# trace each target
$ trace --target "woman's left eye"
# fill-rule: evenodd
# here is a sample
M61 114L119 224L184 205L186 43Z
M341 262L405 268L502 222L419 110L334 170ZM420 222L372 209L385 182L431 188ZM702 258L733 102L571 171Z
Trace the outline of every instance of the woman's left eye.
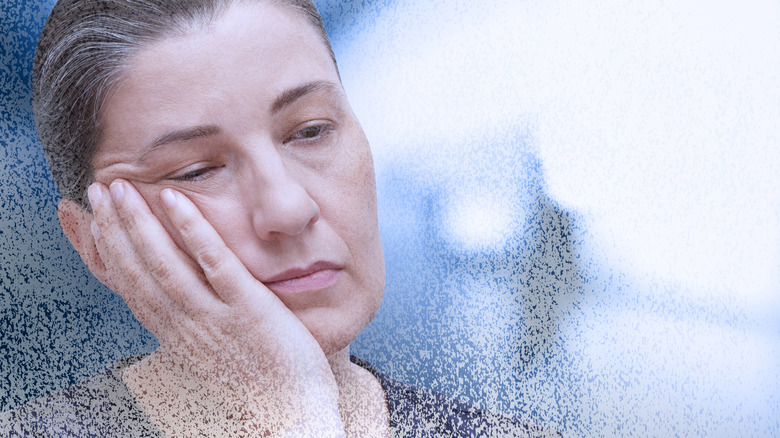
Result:
M325 124L319 124L306 127L296 132L287 139L285 143L290 141L299 140L313 140L317 139L326 134L333 129L333 126Z

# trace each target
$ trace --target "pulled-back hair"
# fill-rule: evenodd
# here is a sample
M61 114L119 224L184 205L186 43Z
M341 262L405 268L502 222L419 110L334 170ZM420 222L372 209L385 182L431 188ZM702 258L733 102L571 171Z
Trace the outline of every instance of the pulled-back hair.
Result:
M221 16L230 5L237 2L249 3L262 1L288 7L304 15L321 36L335 64L335 58L320 15L311 0L60 0L55 6L39 38L33 65L33 109L38 134L51 171L61 197L76 200L83 208L89 208L86 198L86 189L93 180L92 158L97 149L101 131L101 108L119 80L133 55L145 46L167 36L178 35L212 22Z

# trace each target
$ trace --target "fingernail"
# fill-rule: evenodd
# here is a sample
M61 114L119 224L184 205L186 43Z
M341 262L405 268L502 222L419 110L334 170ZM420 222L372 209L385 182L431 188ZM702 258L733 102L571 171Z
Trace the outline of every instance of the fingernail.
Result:
M176 199L175 195L171 189L163 189L160 194L162 202L167 209L173 208L176 204Z
M120 204L124 196L124 187L122 183L118 181L113 181L110 186L110 192L113 199L116 204Z
M93 220L90 225L92 234L95 240L98 240L100 236L100 231L98 226L96 222Z
M88 189L88 197L92 210L96 209L100 204L102 200L102 192L96 183L92 183Z

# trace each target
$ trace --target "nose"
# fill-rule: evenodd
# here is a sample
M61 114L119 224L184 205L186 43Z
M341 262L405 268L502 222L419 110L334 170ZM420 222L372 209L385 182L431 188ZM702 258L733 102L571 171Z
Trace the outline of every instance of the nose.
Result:
M296 175L281 155L272 153L258 158L258 163L253 165L255 184L250 184L248 188L248 195L253 201L252 221L256 233L262 240L273 240L285 236L296 236L304 232L306 228L318 220L320 216L319 206L306 189L301 175Z

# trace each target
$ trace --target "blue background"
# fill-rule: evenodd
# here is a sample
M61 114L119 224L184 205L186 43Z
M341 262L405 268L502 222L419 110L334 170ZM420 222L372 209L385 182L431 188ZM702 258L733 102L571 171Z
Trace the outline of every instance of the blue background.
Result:
M563 132L578 121L550 115L545 98L503 107L500 95L515 93L513 85L494 91L490 83L513 84L519 89L550 86L527 71L540 70L554 79L568 64L540 63L529 43L507 40L512 23L497 23L491 11L533 16L546 7L527 2L478 8L463 2L318 1L340 64L345 87L375 149L381 229L387 264L386 298L378 316L353 344L353 351L400 380L426 386L490 408L508 411L554 427L572 436L775 436L780 430L780 310L777 298L779 199L774 176L778 171L776 130L765 132L767 156L750 161L774 169L769 180L751 173L744 184L734 183L738 199L761 199L755 214L725 216L735 234L748 221L770 248L763 252L733 252L724 271L752 266L771 280L752 295L737 281L716 287L707 281L689 281L688 273L701 267L681 257L681 268L654 268L642 251L628 251L616 232L620 208L598 212L608 199L624 204L619 191L609 192L590 206L577 195L603 191L603 180L579 178L576 163L598 155L610 145L591 145L579 154L553 154L548 132ZM7 0L2 5L0 164L0 412L74 382L121 358L153 350L157 341L139 325L120 298L93 279L60 231L56 211L58 197L40 150L31 113L31 64L37 37L54 1ZM695 207L704 212L704 220L682 227L691 237L680 241L674 225L652 228L652 240L670 241L665 259L696 245L696 228L721 219L713 188L704 187ZM626 171L673 180L688 171L694 182L709 178L704 170L653 167L655 174L641 166ZM682 214L659 205L627 232L641 235L654 218ZM729 164L739 155L706 143L702 153ZM649 89L642 96L663 96L667 89L638 76L628 82ZM643 196L663 198L656 178L639 181ZM432 48L422 37L443 34L460 46L455 52L447 43ZM490 58L493 47L519 47L529 60L513 59L514 51ZM568 193L557 169L567 156L573 164L563 174L574 175ZM647 141L614 149L635 156L653 142ZM396 97L420 84L428 88L406 100ZM548 58L578 50L550 45ZM762 90L755 92L777 105L775 89ZM669 136L692 133L691 145L699 132L677 127ZM641 38L620 43L642 52ZM733 85L726 81L712 94L721 97ZM452 94L441 94L436 85L450 81ZM433 65L438 59L450 59L460 68ZM584 124L620 117L603 113ZM715 249L731 250L714 235ZM777 55L776 44L761 56ZM614 172L616 157L603 167ZM649 20L661 12L647 9ZM372 47L369 35L383 43ZM588 103L602 98L585 94ZM447 35L454 27L465 33ZM777 69L763 76L777 78Z

